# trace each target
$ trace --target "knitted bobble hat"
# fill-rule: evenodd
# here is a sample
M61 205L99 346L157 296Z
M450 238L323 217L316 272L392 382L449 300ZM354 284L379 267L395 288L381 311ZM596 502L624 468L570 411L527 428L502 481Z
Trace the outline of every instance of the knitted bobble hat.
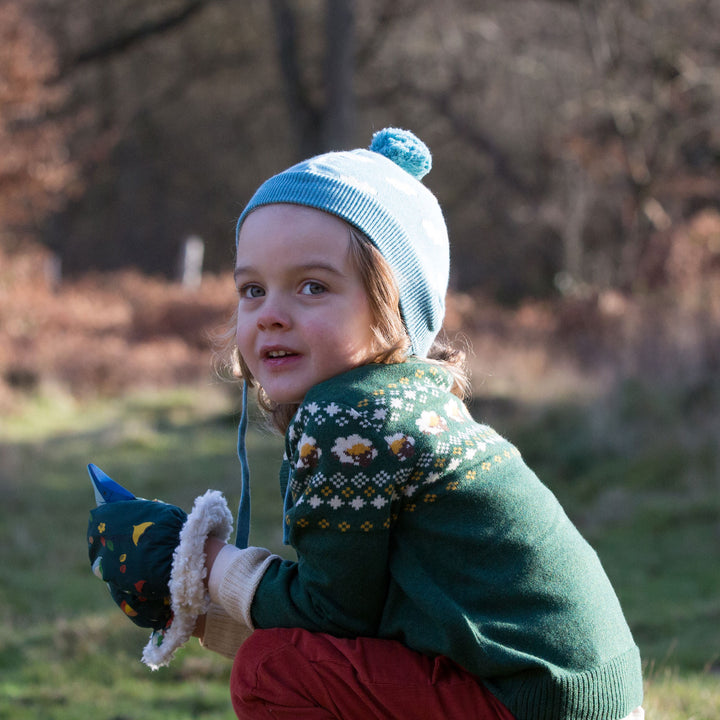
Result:
M328 212L344 220L368 237L392 268L399 287L401 313L412 344L412 352L421 358L426 356L443 322L449 270L449 246L446 226L437 199L420 181L431 168L431 154L426 145L408 130L387 128L375 134L369 149L326 153L302 162L272 177L260 186L238 220L237 234L248 214L258 207L278 203L296 204Z

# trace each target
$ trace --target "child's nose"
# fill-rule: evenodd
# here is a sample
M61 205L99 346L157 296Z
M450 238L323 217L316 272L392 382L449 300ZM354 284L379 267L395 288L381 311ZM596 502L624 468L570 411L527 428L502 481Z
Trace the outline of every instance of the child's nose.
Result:
M267 296L257 316L257 327L264 330L271 329L277 329L288 328L291 324L290 314L280 298L271 296Z

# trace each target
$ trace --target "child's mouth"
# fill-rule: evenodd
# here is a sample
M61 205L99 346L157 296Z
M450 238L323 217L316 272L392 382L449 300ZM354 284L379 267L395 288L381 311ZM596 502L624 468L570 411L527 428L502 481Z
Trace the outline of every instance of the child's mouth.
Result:
M293 358L299 357L299 353L289 349L282 348L267 349L263 354L264 360L271 362L279 362Z

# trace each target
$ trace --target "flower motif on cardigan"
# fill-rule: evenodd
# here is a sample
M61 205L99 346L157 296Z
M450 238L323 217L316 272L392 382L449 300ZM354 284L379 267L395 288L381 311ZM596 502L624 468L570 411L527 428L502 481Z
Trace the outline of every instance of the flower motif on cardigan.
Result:
M461 402L457 401L453 399L449 401L445 404L444 409L449 418L456 421L461 422L465 419L463 415L462 408L464 407Z
M303 433L299 443L299 457L296 466L298 468L304 468L311 469L317 466L320 457L322 453L321 449L318 447L316 439Z
M401 462L411 457L415 451L415 439L411 436L399 432L390 436L386 436L385 439L388 444L390 450Z
M435 411L423 411L420 416L416 421L416 424L423 433L433 435L437 435L447 430L447 421Z
M363 438L360 435L354 434L344 438L337 438L332 449L333 453L341 463L364 467L370 464L374 458L378 456L378 451L373 445L371 441Z

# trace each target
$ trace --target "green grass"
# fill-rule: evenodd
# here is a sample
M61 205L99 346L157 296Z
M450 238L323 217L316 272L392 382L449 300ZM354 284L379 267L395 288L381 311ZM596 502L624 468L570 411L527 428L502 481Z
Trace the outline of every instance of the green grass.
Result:
M128 623L115 609L104 586L89 571L84 540L93 494L85 466L93 461L139 496L165 499L189 509L195 497L210 487L224 491L233 513L239 498L239 466L234 454L237 420L226 397L212 391L129 398L100 404L76 405L64 399L56 403L38 399L16 418L5 419L0 439L0 720L104 718L108 720L130 720L134 718L233 718L228 691L229 662L199 648L194 639L171 667L152 673L138 661L148 633ZM251 542L281 551L280 504L277 477L282 441L266 432L254 431L247 440L253 471L254 512Z
M93 461L140 496L159 497L187 508L208 486L224 491L233 509L239 496L239 468L234 455L237 417L231 409L238 399L213 388L81 404L62 397L33 400L18 416L3 419L0 442L0 720L101 720L234 718L227 691L230 663L191 642L169 668L152 673L138 661L147 633L127 622L113 606L104 587L89 571L84 538L93 493L84 466ZM688 390L658 393L636 383L591 406L566 404L534 408L501 403L502 412L491 412L480 402L473 409L516 443L530 464L561 499L571 517L595 546L616 588L644 657L648 716L654 720L709 720L720 716L720 450L717 445L720 389L711 385L698 395ZM253 542L282 553L277 475L282 441L256 428L248 438L253 476Z

